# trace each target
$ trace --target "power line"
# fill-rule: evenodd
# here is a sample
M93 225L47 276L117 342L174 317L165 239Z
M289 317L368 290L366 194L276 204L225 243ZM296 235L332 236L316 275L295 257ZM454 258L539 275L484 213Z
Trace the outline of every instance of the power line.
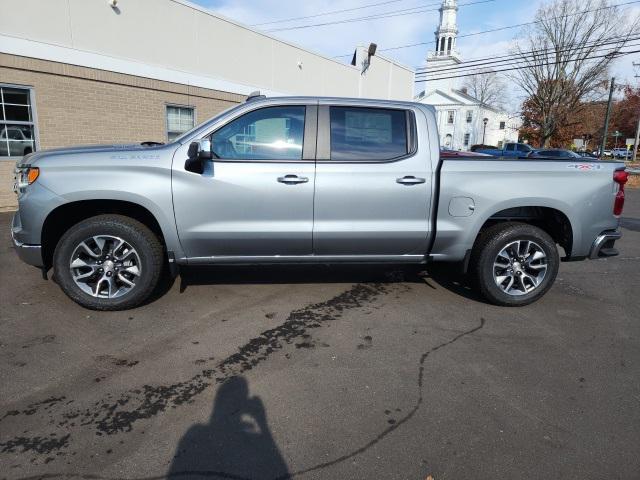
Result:
M551 52L555 52L559 53L592 46L620 43L624 41L635 41L640 34L628 36L616 36L608 37L583 43L576 43L570 44L565 48L557 51L554 47L550 47L516 52L504 55L487 57L478 57L463 61L458 65L449 67L445 67L429 70L430 73L455 69L462 68L469 68L484 65L484 62L496 63L505 61L509 61L518 58L523 58ZM417 67L415 71L419 73L427 71L428 67Z
M266 22L249 25L253 27L273 24L290 22L292 21L313 18L341 13L343 13L381 6L406 1L404 0L390 0L386 1L372 4L367 4L359 7L355 7L346 9L337 10L310 15L304 16L294 17Z
M424 74L420 74L421 76L415 81L433 81L454 78L459 78L469 76L480 75L489 73L484 69L473 71L468 71L452 73L448 76L443 76L429 77ZM502 65L500 69L491 70L492 73L496 73L506 71L517 69L521 69L538 66L549 66L557 64L559 62L549 61L544 61L539 64L532 64L520 62L513 62L509 64ZM597 58L601 58L609 56L616 57L626 54L623 52L615 51L597 56L592 56L567 60L561 63L571 63L579 61L585 61ZM635 47L640 46L640 42L627 45L627 47ZM514 67L512 68L503 68L505 67Z
M471 69L477 69L478 72L484 71L489 74L492 65L507 64L515 64L531 60L535 60L536 56L552 53L557 55L564 52L579 51L585 48L601 49L609 45L622 44L621 47L628 46L624 42L630 42L640 40L640 36L634 36L632 37L616 37L615 41L612 36L608 41L601 40L589 42L582 44L573 44L573 46L558 50L552 47L545 49L534 50L507 55L491 60L487 57L486 62L476 63L471 61L469 65L463 64L430 70L426 68L420 68L416 75L422 75L427 74L431 75L449 71L461 71Z
M439 8L435 9L431 9L415 10L425 6L421 6L408 9L398 10L362 17L356 17L348 19L312 24L302 25L289 27L285 27L268 30L265 32L274 32L294 30L319 27L333 25L388 18L429 12L439 11ZM490 3L491 3L497 0L481 0L459 5L459 7ZM439 5L439 3L435 4L429 4L432 5Z
M456 38L464 38L491 33L533 25L541 21L534 21L532 22L522 23L508 26L461 35ZM586 13L625 6L640 3L640 0L636 0L623 3L601 7L595 9L587 10L571 14L555 17L555 19L566 18ZM429 41L390 47L379 49L380 52L390 51L420 46L435 44L435 41ZM353 56L353 52L348 54L338 55L333 58Z
M531 64L526 60L514 61L500 66L500 69L498 69L487 71L486 69L468 70L460 72L451 72L452 77L446 76L441 76L429 77L424 73L416 75L416 77L420 76L419 81L429 81L453 78L458 78L464 76L482 75L488 73L497 73L503 71L514 70L512 69L503 69L503 67L527 68L533 66L548 66L560 63L570 63L590 60L596 58L601 58L609 56L616 57L625 53L620 51L612 51L605 54L588 56L581 58L569 59L562 62L547 60L541 61L541 64ZM633 47L640 46L640 43L631 43L624 47Z
M464 74L447 76L430 79L423 79L415 80L414 84L415 83L421 83L427 81L444 80L457 78L461 78L470 76L477 75L477 73L466 73ZM579 60L583 60L599 58L602 58L613 55L610 53L603 55L593 56L583 59L578 59L568 60L567 63L574 62ZM618 52L614 53L613 56L620 57L635 53L639 53L640 50L632 50L634 51ZM507 71L511 71L520 69L523 67L520 66L516 67L499 69L494 71L496 73ZM553 64L556 62L544 62L537 64L530 65L527 67L531 67L548 66ZM638 46L639 45L629 45L632 46Z
M499 67L512 66L533 61L542 61L549 64L562 63L557 60L543 59L537 59L534 57L532 58L511 59L502 65L498 65ZM454 68L452 73L460 73L458 72L478 74L495 72L496 71L488 67L478 68L471 66L458 69ZM599 52L595 51L584 57L564 60L564 63L591 59L592 55ZM615 56L620 50L611 50L602 56L610 55ZM632 47L639 45L634 43L628 43L624 45L620 45L620 48ZM425 76L434 73L426 71L415 74L417 76ZM634 42L640 40L640 37L630 38L628 42ZM602 51L602 45L594 48Z

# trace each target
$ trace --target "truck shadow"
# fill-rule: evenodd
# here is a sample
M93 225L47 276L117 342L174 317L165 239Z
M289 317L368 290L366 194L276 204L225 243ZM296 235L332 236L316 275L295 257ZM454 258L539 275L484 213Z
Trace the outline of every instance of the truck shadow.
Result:
M458 265L440 264L433 264L428 266L420 265L271 265L249 266L209 266L181 268L180 276L180 294L190 286L204 285L288 284L343 283L396 283L425 284L432 290L443 288L470 300L486 303L483 298L472 289L467 277L460 272Z

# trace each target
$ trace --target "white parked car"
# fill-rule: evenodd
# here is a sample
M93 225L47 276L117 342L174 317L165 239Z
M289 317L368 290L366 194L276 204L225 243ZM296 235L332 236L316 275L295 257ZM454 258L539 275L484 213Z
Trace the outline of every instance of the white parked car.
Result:
M611 155L615 158L624 159L631 158L632 154L632 152L626 149L628 148L625 147L618 147L620 148L615 148L612 150Z

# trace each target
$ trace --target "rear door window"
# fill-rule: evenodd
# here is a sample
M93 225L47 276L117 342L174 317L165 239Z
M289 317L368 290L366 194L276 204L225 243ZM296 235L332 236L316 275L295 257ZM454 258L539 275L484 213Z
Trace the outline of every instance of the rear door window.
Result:
M409 150L407 121L408 117L406 110L359 107L337 107L330 107L330 159L336 161L379 161L392 160L408 154Z

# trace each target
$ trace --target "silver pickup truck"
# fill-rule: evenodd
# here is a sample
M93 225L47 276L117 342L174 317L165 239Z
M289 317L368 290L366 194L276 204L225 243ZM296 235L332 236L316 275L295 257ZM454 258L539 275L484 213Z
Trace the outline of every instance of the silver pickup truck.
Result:
M12 236L19 256L27 263L53 272L59 285L70 298L88 308L106 310L130 309L149 298L163 274L176 274L182 265L362 262L420 264L431 262L458 262L475 281L480 292L492 303L508 306L526 305L538 299L553 285L561 259L574 260L615 255L619 220L623 205L626 176L623 163L580 160L513 160L484 157L441 158L434 109L418 103L336 98L265 98L257 95L189 131L168 145L98 146L45 151L29 154L16 166L19 209L13 220Z

